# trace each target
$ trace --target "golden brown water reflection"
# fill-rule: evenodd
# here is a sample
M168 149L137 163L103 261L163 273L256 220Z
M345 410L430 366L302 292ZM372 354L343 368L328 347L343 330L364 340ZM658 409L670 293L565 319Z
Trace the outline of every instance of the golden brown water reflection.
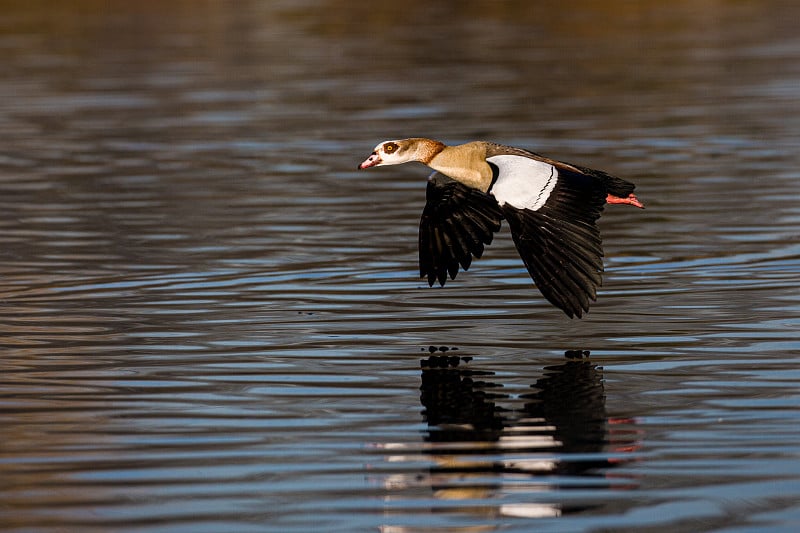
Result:
M10 531L366 531L488 530L521 531L795 529L799 508L800 206L797 145L800 68L796 3L739 1L604 3L584 1L378 4L367 7L345 2L5 2L0 27L0 330L0 529ZM533 289L505 230L473 268L443 289L427 289L416 277L416 225L424 200L425 168L408 166L359 174L354 167L378 140L416 135L457 142L478 138L499 141L612 172L636 181L647 211L609 208L602 221L607 259L606 281L598 303L583 321L568 321ZM567 349L590 349L590 360L564 361Z

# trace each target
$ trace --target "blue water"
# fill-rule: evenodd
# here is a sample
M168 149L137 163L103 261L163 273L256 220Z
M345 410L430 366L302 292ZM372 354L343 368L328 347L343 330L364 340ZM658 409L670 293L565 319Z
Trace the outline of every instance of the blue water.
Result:
M344 2L104 4L86 0L67 4L32 3L8 5L0 25L0 377L0 529L4 531L382 531L794 531L800 528L800 198L797 145L800 62L796 4L787 2L655 3L601 6L580 0L532 5L520 2L456 6L415 2L358 7ZM532 149L556 158L609 171L636 182L646 211L611 205L601 219L607 270L598 301L583 320L569 320L545 301L530 282L505 228L471 269L440 289L417 279L417 226L424 201L426 168L410 165L359 172L354 169L380 140L418 135L456 143L481 138ZM588 357L567 359L566 351L591 352Z

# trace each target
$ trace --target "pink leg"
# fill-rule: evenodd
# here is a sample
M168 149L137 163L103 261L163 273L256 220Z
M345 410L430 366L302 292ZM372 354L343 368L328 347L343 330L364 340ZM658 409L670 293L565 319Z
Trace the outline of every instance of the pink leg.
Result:
M627 204L632 205L636 207L644 209L644 205L640 202L634 194L630 194L627 198L622 198L608 194L606 200L608 204Z

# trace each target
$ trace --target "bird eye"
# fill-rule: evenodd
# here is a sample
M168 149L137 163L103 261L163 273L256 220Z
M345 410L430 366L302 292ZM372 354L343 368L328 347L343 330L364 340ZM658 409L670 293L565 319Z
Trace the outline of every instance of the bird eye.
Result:
M392 153L396 151L398 147L398 145L397 144L392 142L393 143L387 143L384 147L384 151L387 153Z

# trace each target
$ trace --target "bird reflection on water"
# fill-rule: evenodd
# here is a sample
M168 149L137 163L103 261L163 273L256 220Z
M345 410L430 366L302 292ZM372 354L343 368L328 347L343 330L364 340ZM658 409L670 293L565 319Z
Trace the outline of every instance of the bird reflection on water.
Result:
M427 427L421 453L432 464L427 472L416 477L400 476L385 480L388 489L397 490L428 485L438 500L499 500L497 506L474 511L513 516L548 517L583 511L594 506L587 501L570 503L547 501L546 492L569 489L598 490L636 488L636 480L626 476L610 475L610 470L633 459L640 436L632 420L609 418L606 412L602 367L581 357L589 352L569 350L567 362L543 368L544 374L530 386L531 392L506 392L493 371L470 369L471 358L447 354L433 354L421 361L421 402ZM412 450L405 446L397 446L394 461L410 459ZM537 495L532 502L527 495Z

